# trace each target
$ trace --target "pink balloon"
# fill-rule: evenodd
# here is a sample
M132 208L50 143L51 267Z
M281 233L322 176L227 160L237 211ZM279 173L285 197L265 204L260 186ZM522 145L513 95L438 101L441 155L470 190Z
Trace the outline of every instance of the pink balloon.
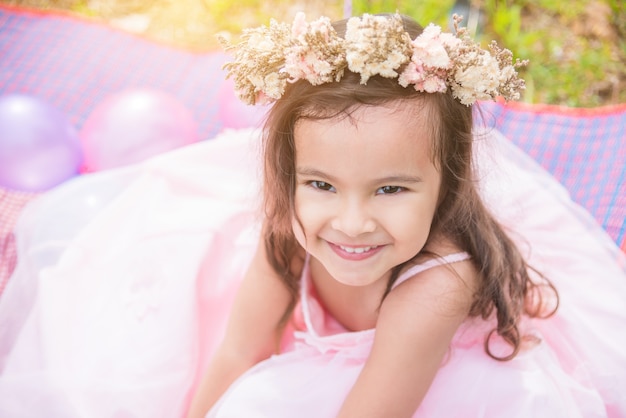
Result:
M80 135L85 157L82 171L91 172L118 167L139 162L150 157L199 141L197 125L190 111L177 99L163 92L151 90L140 89L121 92L108 98L92 112L81 129Z
M77 132L64 114L44 101L24 94L11 94L0 97L0 186L9 189L36 192L47 190L78 174L82 159L82 154Z
M237 98L234 91L234 83L231 79L227 79L222 84L218 93L219 107L219 117L223 124L223 128L238 129L254 127L260 127L262 123L269 106L265 105L247 105Z

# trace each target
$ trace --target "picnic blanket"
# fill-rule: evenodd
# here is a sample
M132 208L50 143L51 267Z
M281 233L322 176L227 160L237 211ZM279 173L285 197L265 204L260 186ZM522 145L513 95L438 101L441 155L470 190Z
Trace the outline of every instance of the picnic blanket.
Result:
M109 96L129 88L146 88L165 92L180 100L191 112L198 125L198 134L201 139L213 139L225 126L219 94L224 86L224 74L221 67L228 57L220 51L201 52L184 50L161 44L118 30L97 22L60 13L44 12L0 4L0 94L21 93L41 98L65 113L77 129L81 128L92 111ZM626 104L592 109L576 109L553 106L482 102L485 119L536 160L565 186L574 200L590 212L619 246L626 251ZM16 262L12 230L22 208L38 194L0 188L0 295Z

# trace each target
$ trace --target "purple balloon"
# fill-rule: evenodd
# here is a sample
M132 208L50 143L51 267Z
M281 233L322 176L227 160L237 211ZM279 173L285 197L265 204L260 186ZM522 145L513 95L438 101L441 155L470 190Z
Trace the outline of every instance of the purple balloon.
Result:
M16 190L38 192L47 190L78 174L82 160L82 153L78 134L65 115L47 103L34 97L22 94L11 94L0 97L0 186Z
M85 156L82 172L91 172L118 167L139 162L151 157L198 141L198 129L192 114L180 101L166 93L147 89L131 89L112 95L97 106L87 119L80 132L80 136Z

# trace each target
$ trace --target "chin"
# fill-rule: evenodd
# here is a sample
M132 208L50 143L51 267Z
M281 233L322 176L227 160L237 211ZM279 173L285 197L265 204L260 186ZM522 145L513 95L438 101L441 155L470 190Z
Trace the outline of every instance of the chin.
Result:
M349 286L358 287L362 287L370 285L378 281L382 276L372 275L371 272L366 275L362 274L357 274L353 272L346 273L338 272L334 273L329 271L334 280L344 285Z

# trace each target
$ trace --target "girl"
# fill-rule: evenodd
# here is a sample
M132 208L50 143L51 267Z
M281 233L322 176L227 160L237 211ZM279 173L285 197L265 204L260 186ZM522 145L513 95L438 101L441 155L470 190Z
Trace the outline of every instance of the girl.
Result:
M473 127L472 109L476 100L501 96L514 100L523 86L509 52L494 46L490 55L459 30L457 37L397 16L365 16L332 25L324 18L308 24L300 14L291 26L279 23L247 32L228 69L246 103L274 101L263 132L263 218L258 220L253 209L255 158L246 151L258 133L242 132L165 155L140 166L94 176L59 188L28 207L19 225L20 262L0 305L0 416L124 417L135 416L285 417L625 416L626 404L621 388L626 384L625 321L626 274L619 263L624 261L602 232L568 200L559 186L492 131L481 134ZM62 232L46 229L47 221L96 189L99 205L81 211Z
M527 380L517 372L504 373L520 383L506 383L519 399L506 402L527 404L513 412L494 406L504 400L499 390L493 405L482 401L471 409L453 390L449 393L458 405L419 408L442 364L457 362L460 335L479 326L486 356L493 358L492 369L519 356L537 358L541 339L524 324L525 318L548 317L556 311L559 296L549 280L533 271L507 233L481 202L472 163L472 104L476 98L500 95L516 99L524 83L517 78L509 53L493 46L494 56L488 55L457 29L457 39L431 25L424 31L412 20L398 16L366 16L330 25L325 18L309 24L299 14L290 29L274 22L271 27L248 32L243 45L236 46L236 61L225 66L234 77L242 99L252 104L260 100L277 100L269 112L265 130L264 225L257 251L239 291L224 338L192 403L189 417L202 417L242 373L280 351L275 342L291 337L284 332L299 298L304 319L294 325L305 334L295 337L323 351L344 351L344 345L363 345L366 353L334 404L324 395L318 401L333 404L315 408L311 416L378 417L429 416L475 416L480 409L494 415L547 416L604 413L604 406L576 381L542 373L553 387L535 394L524 393ZM279 378L259 367L230 391L209 416L252 416L265 408L247 393ZM542 360L533 359L524 367L535 368ZM246 379L257 382L246 389ZM471 79L471 72L486 79ZM289 382L292 375L277 375ZM267 405L267 412L282 407ZM269 397L274 405L283 401Z

